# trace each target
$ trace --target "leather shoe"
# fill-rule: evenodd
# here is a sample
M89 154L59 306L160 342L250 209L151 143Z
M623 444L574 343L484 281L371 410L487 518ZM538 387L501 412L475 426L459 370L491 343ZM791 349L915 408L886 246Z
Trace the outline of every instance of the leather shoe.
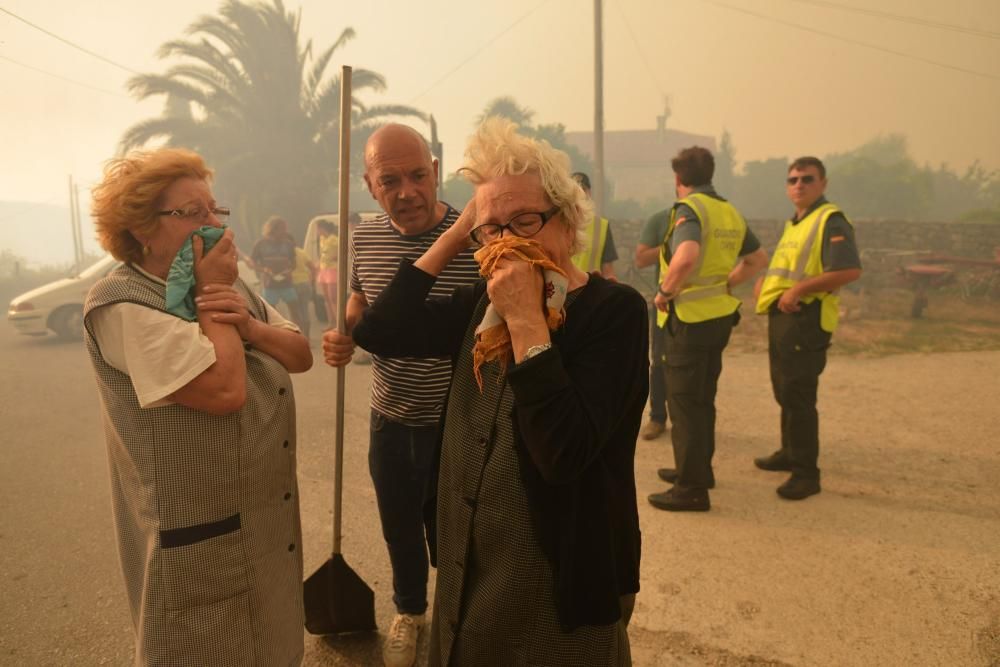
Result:
M754 459L755 466L763 470L770 471L791 471L791 464L780 450L766 457L759 457Z
M665 492L652 494L648 496L649 503L659 509L670 511L707 511L711 508L708 491L703 489L683 489L675 485Z
M788 480L777 488L778 495L785 499L792 500L801 500L813 495L820 493L821 489L819 479L815 478L810 478L792 475Z
M666 431L666 426L665 422L650 420L646 424L642 429L640 435L643 440L653 440L657 438Z
M666 482L673 484L677 483L678 475L676 469L670 468L661 468L656 471L660 479ZM711 489L715 489L715 482L713 478L709 483L707 488Z

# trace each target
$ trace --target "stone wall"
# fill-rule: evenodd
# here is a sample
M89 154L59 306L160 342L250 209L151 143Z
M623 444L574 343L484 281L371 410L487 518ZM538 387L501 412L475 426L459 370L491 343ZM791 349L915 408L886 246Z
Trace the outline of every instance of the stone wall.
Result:
M929 252L981 259L992 259L995 247L1000 247L1000 223L949 223L893 221L861 221L854 221L858 244L864 254L898 251ZM752 220L749 224L766 249L773 249L780 235L785 221L769 220Z
M854 221L857 238L867 272L894 271L897 266L911 262L916 255L930 252L979 259L994 259L995 249L1000 248L1000 223L948 223L893 221L863 221ZM645 221L612 221L612 227L619 258L616 267L619 277L645 293L651 293L655 277L652 269L636 270L631 266L639 234ZM764 248L770 252L776 246L784 224L783 220L749 220L750 227L760 240Z

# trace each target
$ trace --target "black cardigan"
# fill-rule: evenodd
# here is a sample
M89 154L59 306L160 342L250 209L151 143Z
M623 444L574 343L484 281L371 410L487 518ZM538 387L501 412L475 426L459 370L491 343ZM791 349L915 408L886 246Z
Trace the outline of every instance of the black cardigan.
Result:
M634 450L648 391L648 313L645 301L633 288L593 275L569 307L565 326L552 334L553 348L508 369L508 381L514 396L513 429L521 458L522 481L536 521L543 549L553 568L559 617L565 628L613 623L620 617L619 596L639 591L640 536L634 478ZM476 306L485 293L485 281L456 289L450 297L426 299L436 279L404 260L393 280L365 313L352 335L362 348L383 356L456 357ZM437 540L433 525L427 526L433 559Z

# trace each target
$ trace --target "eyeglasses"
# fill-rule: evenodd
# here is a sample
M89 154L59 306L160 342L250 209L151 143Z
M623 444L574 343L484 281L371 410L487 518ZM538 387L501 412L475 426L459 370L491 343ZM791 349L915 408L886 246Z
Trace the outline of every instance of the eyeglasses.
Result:
M505 229L517 237L527 238L533 236L538 233L547 222L560 210L560 206L555 206L544 212L528 212L522 213L512 218L505 224L489 223L477 226L471 230L470 236L474 242L481 246L501 238Z
M165 216L202 223L206 221L210 213L220 220L225 220L230 216L231 212L230 208L226 207L219 207L208 209L199 207L188 209L178 209L158 211L156 215Z
M807 174L808 175L796 176L791 176L786 179L788 185L793 186L797 184L800 180L804 185L812 184L816 179L815 175Z

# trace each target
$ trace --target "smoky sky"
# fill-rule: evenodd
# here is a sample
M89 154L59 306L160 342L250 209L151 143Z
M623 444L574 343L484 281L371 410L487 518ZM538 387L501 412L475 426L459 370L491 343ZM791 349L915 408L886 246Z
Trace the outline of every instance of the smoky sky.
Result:
M880 134L903 133L918 163L947 164L960 171L977 159L990 168L1000 168L1000 4L994 0L958 0L945 4L923 0L881 0L875 4L847 0L606 0L604 7L605 129L651 129L670 98L669 127L717 137L729 129L739 161L849 150ZM363 96L367 104L410 104L435 115L445 149L444 172L455 171L475 118L491 98L507 94L534 111L536 123L562 123L571 131L593 129L593 3L589 0L513 0L501 3L367 1L286 0L286 8L301 11L301 31L319 53L350 25L358 34L330 63L330 73L345 64L377 71L387 78L387 91ZM4 13L0 13L0 75L5 93L0 110L0 200L64 201L67 173L92 183L128 125L160 114L161 102L135 102L122 88L131 72L159 72L167 68L154 54L162 42L182 36L186 25L217 6L203 0L184 0L154 5L116 0L97 0L84 5L66 0L10 0L1 7L114 63L89 56Z

